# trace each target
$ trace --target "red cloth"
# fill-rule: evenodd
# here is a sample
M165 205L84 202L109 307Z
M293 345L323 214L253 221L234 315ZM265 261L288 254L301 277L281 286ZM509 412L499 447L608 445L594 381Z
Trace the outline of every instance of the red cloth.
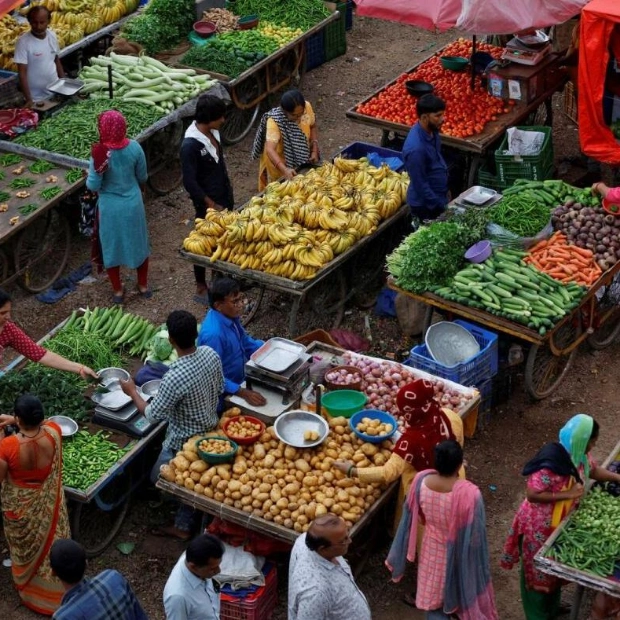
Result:
M446 440L456 440L449 419L434 398L434 389L432 383L423 379L419 379L401 388L397 395L397 405L407 425L403 433L392 451L411 464L417 472L434 467L434 446Z
M115 110L110 110L100 114L98 120L99 142L93 144L91 148L91 154L93 158L94 166L97 173L102 174L107 169L110 151L125 148L129 143L127 136L127 127L126 120L122 113Z
M42 347L36 343L11 321L7 321L0 335L0 358L4 348L10 346L22 355L35 362L39 362L47 351Z

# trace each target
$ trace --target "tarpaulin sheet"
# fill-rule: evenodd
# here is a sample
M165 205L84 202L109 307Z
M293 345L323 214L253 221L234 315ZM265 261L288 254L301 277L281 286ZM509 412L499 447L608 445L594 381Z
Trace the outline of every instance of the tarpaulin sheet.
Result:
M578 82L578 102L579 134L581 149L585 154L599 161L615 165L620 165L620 145L603 117L603 102L605 91L606 70L610 59L610 40L615 27L620 28L620 2L616 0L592 0L582 11L580 27Z
M513 3L506 0L356 0L358 15L401 22L431 30L436 29L443 31L455 26L459 29L470 34L510 34L532 28L541 28L561 23L578 14L589 0L519 0Z
M0 17L4 16L15 8L23 4L25 0L0 0Z

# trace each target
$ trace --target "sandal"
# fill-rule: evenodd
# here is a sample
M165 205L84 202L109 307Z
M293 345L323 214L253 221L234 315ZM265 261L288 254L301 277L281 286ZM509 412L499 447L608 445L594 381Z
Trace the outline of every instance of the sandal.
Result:
M181 542L188 542L191 538L191 532L186 532L177 528L173 525L168 526L162 526L154 528L149 532L156 537L173 538Z
M112 300L113 303L119 305L124 304L125 292L123 289L123 292L119 295L113 295Z
M153 294L152 290L149 288L143 291L138 288L138 293L142 298L147 300L152 298Z
M402 600L405 604L409 606L417 609L415 599L415 595L413 594L408 593L404 595Z

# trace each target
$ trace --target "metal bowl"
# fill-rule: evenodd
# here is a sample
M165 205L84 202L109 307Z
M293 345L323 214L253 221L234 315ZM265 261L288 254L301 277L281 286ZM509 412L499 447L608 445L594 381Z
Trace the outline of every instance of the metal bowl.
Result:
M139 389L146 395L155 396L158 392L160 385L162 381L161 379L156 379L145 382Z
M66 416L58 415L60 416L51 416L48 420L56 423L61 428L61 432L63 437L69 437L77 433L79 427L77 423L73 419Z
M294 410L284 413L277 418L274 427L275 432L279 440L290 446L297 448L310 448L320 445L326 438L329 433L329 427L326 421L321 417L315 413L302 410ZM319 432L319 438L315 441L304 441L304 432L309 430Z
M480 345L469 331L463 327L455 323L447 321L442 321L431 325L427 331L425 337L425 343L429 352L434 360L446 366L451 367L470 359L480 352Z
M119 380L130 380L130 374L126 370L119 368L109 367L111 368L105 368L98 371L98 375L101 385L108 387L115 382L117 382L117 384Z

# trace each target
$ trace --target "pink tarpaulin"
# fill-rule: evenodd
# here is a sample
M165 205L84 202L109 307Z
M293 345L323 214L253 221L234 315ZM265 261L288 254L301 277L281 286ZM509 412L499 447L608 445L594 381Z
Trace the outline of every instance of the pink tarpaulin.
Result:
M515 2L503 0L356 0L358 15L401 22L427 29L437 29L442 31L455 27L470 34L510 34L532 28L541 28L561 23L578 14L589 0L519 0Z
M15 8L23 4L24 0L0 0L0 17L4 16Z

